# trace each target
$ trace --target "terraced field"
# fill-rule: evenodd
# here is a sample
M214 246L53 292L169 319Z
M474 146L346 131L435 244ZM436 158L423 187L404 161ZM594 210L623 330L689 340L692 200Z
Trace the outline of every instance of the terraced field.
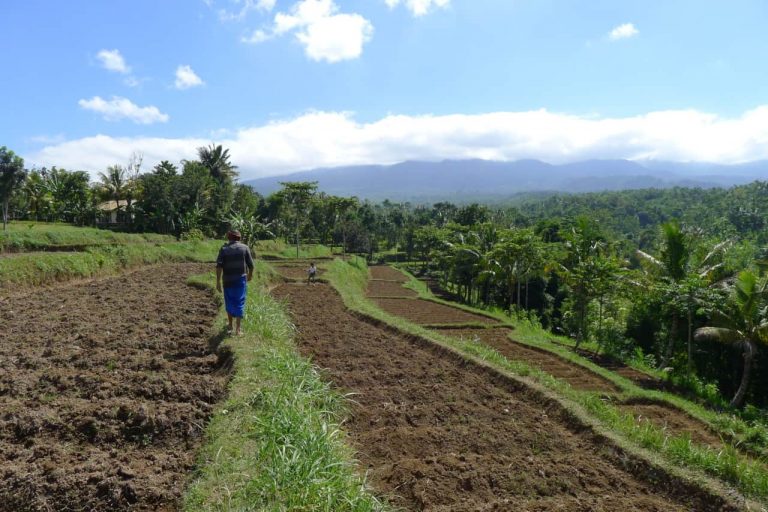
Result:
M215 403L224 395L227 377L209 343L210 330L217 308L210 293L183 285L186 275L210 270L210 265L186 264L149 267L120 277L58 286L37 292L0 299L0 511L103 510L162 511L177 509L202 439L202 432Z
M322 368L340 391L353 393L355 404L345 428L374 489L396 506L409 510L454 511L480 510L563 511L604 510L650 511L687 510L739 510L722 499L677 479L624 452L580 424L554 402L520 384L483 369L438 346L368 322L347 311L337 293L327 285L309 286L285 284L272 291L277 297L287 300L298 331L300 350ZM423 301L403 300L411 304Z

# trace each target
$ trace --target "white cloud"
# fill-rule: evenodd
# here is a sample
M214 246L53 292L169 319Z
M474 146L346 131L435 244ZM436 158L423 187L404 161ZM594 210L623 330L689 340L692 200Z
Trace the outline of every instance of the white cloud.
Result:
M427 14L434 8L445 8L450 4L450 0L385 0L386 5L390 8L394 8L403 3L411 12L415 16L422 16Z
M175 82L175 87L180 90L186 89L198 86L204 85L203 81L192 69L189 65L181 65L176 69Z
M140 107L129 100L125 98L115 96L110 100L105 100L97 95L89 100L81 99L78 103L81 108L99 113L108 121L116 121L124 119L129 119L138 124L151 124L159 122L166 122L170 119L168 115L160 112L158 108L154 106Z
M310 168L363 164L388 164L410 159L427 160L477 158L505 161L530 158L559 163L596 158L641 160L646 159L732 163L768 159L768 108L766 104L733 119L693 110L660 111L631 117L615 118L570 115L543 110L520 112L502 112L472 115L421 116L391 115L371 123L358 123L352 114L337 112L311 112L298 117L231 132L221 131L219 142L229 149L244 179L268 175L284 174ZM183 158L194 158L196 148L212 141L198 138L118 138L101 135L59 143L49 144L36 154L24 156L33 164L90 170L101 170L117 161L123 161L134 151L142 152L150 165L165 159L177 161Z
M131 72L131 68L126 63L119 50L115 49L113 50L102 50L98 52L97 57L105 69L122 74L128 74Z
M608 36L610 40L614 41L624 39L630 38L638 35L640 33L635 26L631 23L626 23L615 27L612 29Z
M217 12L221 21L243 21L251 11L258 11L269 12L273 10L277 0L231 0L238 8L234 12L226 9L221 9ZM206 2L209 7L213 6L210 0Z
M305 49L306 55L313 60L333 63L358 58L362 53L364 45L373 37L373 25L360 14L339 13L339 7L331 0L301 0L294 5L289 13L280 12L275 15L273 26L268 31L256 29L251 36L243 38L242 42L259 43L280 35L293 33L296 39Z
M250 36L245 37L241 38L241 42L246 43L252 44L256 44L267 41L273 37L262 29L255 29Z

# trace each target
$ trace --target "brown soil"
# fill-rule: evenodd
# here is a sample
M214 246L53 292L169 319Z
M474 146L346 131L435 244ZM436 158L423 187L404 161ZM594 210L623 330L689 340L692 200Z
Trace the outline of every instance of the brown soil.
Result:
M210 270L210 265L188 264L148 268L124 276L55 288L0 301L0 511L99 510L165 511L176 510L213 405L225 392L226 378L209 346L209 330L217 310L210 293L183 285L186 275Z
M306 280L308 277L308 271L309 265L304 266L286 265L273 265L274 269L283 277L289 279L301 279ZM319 277L324 273L324 269L318 268L317 275Z
M511 330L498 328L492 329L438 329L440 333L459 338L472 339L478 339L484 344L493 348L509 359L525 361L525 362L567 382L574 388L593 391L614 392L620 391L612 382L578 365L569 362L553 354L531 348L513 341L509 337Z
M413 290L403 287L401 283L381 280L370 280L368 286L367 295L371 297L416 297L418 294Z
M345 428L373 487L397 506L410 510L451 511L488 510L552 511L635 511L732 510L721 499L704 494L619 452L571 420L558 406L524 387L505 381L494 385L494 376L445 352L359 319L345 309L338 295L329 286L306 287L288 284L277 288L273 293L287 300L298 329L299 349L327 371L327 375L342 391L354 393L355 406ZM630 470L650 475L648 481L633 475Z
M418 299L397 299L383 298L374 300L382 309L391 314L402 317L417 324L446 324L475 323L494 324L499 322L492 318L472 313L434 302Z
M383 265L373 266L369 267L370 272L372 279L378 279L401 282L407 282L409 278L401 272L389 266Z
M677 409L663 404L653 403L635 403L633 404L624 404L619 406L623 411L631 413L638 422L650 422L665 429L672 435L688 434L693 442L714 447L723 447L723 441L708 428L705 424Z

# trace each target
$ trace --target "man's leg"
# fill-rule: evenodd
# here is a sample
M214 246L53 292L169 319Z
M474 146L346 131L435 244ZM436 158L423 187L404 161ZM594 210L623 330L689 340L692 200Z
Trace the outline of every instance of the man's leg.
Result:
M233 328L233 318L231 314L229 313L227 313L228 321L228 331L231 332L232 332ZM239 318L238 320L238 326L239 324Z
M242 334L241 333L241 322L242 318L240 317L236 317L236 321L235 319L236 325L235 334L238 335Z

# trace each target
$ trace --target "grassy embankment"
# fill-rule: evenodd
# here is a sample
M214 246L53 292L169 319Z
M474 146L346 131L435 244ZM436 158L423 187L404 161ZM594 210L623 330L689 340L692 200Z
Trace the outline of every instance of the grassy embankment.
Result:
M268 295L267 285L274 277L266 264L257 261L257 271L249 289L242 337L229 337L225 344L234 354L234 371L227 399L219 405L206 430L206 441L199 458L199 470L185 498L184 511L264 510L347 511L370 511L387 509L366 488L364 481L356 472L351 451L346 445L339 424L344 415L345 399L329 388L309 361L299 356L294 341L294 328L283 306ZM214 280L212 274L193 278L197 286L213 287ZM222 312L215 325L220 331L225 325L225 316Z
M629 451L644 451L652 458L675 473L694 471L693 477L700 478L709 475L747 495L765 502L768 498L768 470L763 463L746 456L726 443L721 449L695 444L687 435L673 436L665 429L648 422L637 422L632 415L621 410L603 394L573 389L569 384L521 361L508 359L493 349L473 340L463 340L445 336L384 312L365 297L368 274L364 260L356 259L348 263L335 261L326 275L341 294L347 306L396 327L402 331L426 338L458 351L473 359L482 361L506 373L525 379L559 397L564 405L576 415ZM687 411L694 411L711 420L711 425L728 424L739 425L738 419L721 418L716 422L716 414L671 394L643 390L626 379L585 360L565 349L554 350L554 352L609 379L620 387L623 397L640 396L669 402ZM489 314L515 327L514 339L541 348L553 336L531 325L512 325L510 319L499 313ZM414 279L409 285L424 297L453 306L457 305L430 296L423 284ZM461 309L482 314L490 313L460 305Z
M0 290L43 285L75 279L112 275L137 266L164 263L214 261L221 243L217 241L196 241L192 242L177 242L157 244L135 244L86 247L82 252L21 254L5 258L0 258Z
M67 250L78 250L85 247L119 244L170 243L176 241L174 236L147 233L143 234L121 233L90 227L81 227L60 223L26 222L22 221L9 223L7 232L0 231L0 252L54 251Z
M281 240L267 240L256 242L255 247L257 255L270 258L291 259L300 258L300 259L323 258L330 258L332 255L331 249L326 246L314 244L302 244L297 257L296 246L287 244Z

